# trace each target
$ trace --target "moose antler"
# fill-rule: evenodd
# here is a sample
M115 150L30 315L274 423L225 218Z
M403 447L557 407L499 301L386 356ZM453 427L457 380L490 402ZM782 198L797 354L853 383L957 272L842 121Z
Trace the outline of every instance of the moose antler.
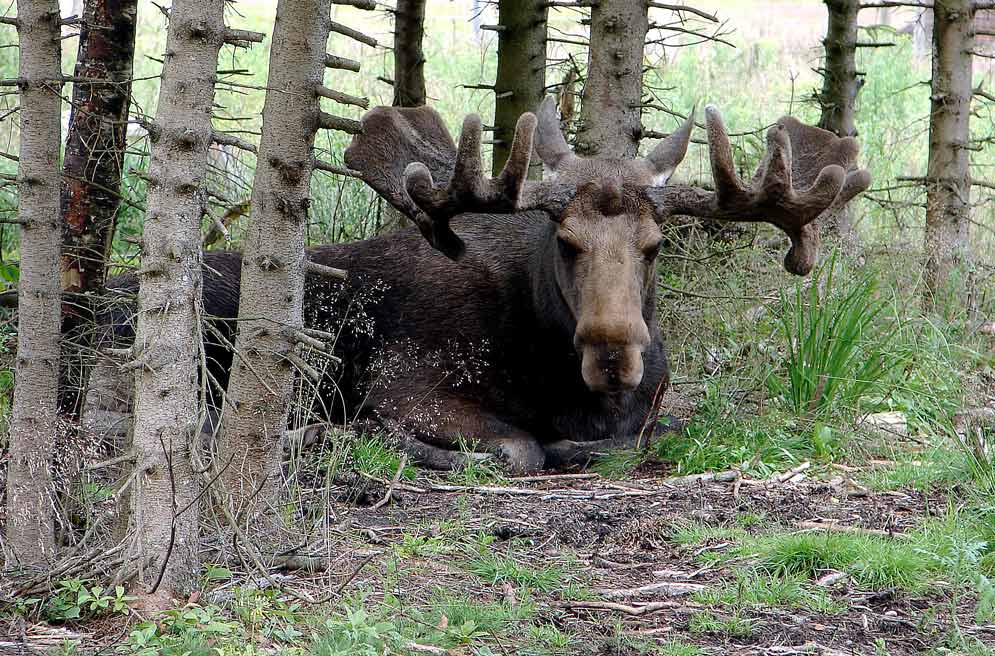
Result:
M465 250L464 242L450 229L449 220L458 214L470 212L513 212L518 209L530 163L536 119L533 113L525 113L518 120L508 159L497 177L489 179L484 177L480 148L482 127L479 115L470 113L464 120L454 170L449 181L436 185L429 167L419 161L408 164L403 175L405 190L421 211L415 220L428 240L451 259L459 259Z
M528 112L519 118L508 161L499 175L492 179L483 177L480 149L482 127L479 115L470 115L465 118L457 149L439 114L429 107L407 108L378 107L366 113L361 121L362 133L355 136L345 154L346 165L362 173L365 181L417 225L429 244L451 259L458 261L465 251L465 243L450 229L450 219L459 214L469 212L512 212L518 209L530 162L536 118Z
M645 194L654 204L661 219L674 213L730 221L754 222L763 221L777 226L789 236L792 245L784 260L785 269L798 275L806 275L814 265L819 242L816 219L841 207L871 184L870 173L854 168L859 146L853 138L840 138L830 132L806 125L790 117L781 118L767 133L767 150L751 182L744 182L736 172L728 136L720 115L715 106L707 106L706 115L710 155L715 191L683 185L647 188Z

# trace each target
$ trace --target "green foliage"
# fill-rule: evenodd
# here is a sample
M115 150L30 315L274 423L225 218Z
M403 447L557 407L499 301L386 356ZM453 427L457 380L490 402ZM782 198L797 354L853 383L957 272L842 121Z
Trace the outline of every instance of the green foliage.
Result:
M837 614L846 610L846 604L833 600L824 588L816 587L804 577L796 575L776 576L760 572L749 572L738 575L735 581L720 588L711 588L695 593L693 597L695 601L706 605L723 606L738 609L761 609L768 607L800 608L827 614Z
M375 478L390 480L394 477L401 463L402 454L393 446L380 436L357 436L349 452L348 464L353 471L361 472ZM411 480L416 476L416 469L411 465L407 463L401 473L401 478Z
M781 326L787 352L785 358L786 380L773 375L769 380L772 393L782 398L795 414L824 417L834 412L859 410L863 401L872 395L882 395L890 373L904 370L906 354L892 346L900 327L895 320L885 318L883 311L887 306L876 296L878 285L874 273L841 282L844 272L837 270L836 255L817 270L808 284L797 283L793 300L782 294Z
M230 638L237 642L242 641L242 626L236 621L225 618L220 608L213 606L203 606L189 604L182 608L167 611L156 621L149 620L140 623L130 632L126 641L117 649L118 653L140 656L156 656L163 653L181 656L185 654L211 656L217 655L217 642Z
M688 628L690 632L700 634L717 634L729 637L740 638L752 637L756 629L756 620L744 616L737 612L727 616L721 616L710 611L700 611L693 614L690 619Z
M397 652L403 640L396 624L384 618L376 617L370 614L362 603L346 603L342 614L325 620L322 630L309 649L310 656L379 656L383 654Z
M134 598L126 596L124 586L117 586L112 590L96 585L92 585L92 581L73 578L60 581L57 585L53 594L44 605L44 615L51 621L59 622L88 619L110 614L125 615L129 613L128 602Z
M566 577L566 572L560 564L554 563L542 566L523 563L516 559L513 552L502 553L486 543L469 550L469 557L464 566L468 571L493 584L510 582L520 587L539 590L547 592L561 587Z

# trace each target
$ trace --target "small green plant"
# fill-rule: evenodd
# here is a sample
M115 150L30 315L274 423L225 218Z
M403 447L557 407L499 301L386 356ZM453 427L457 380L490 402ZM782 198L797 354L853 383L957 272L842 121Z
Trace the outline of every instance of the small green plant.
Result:
M690 633L703 634L708 633L740 638L750 637L754 634L756 627L756 620L743 616L737 612L727 616L721 616L710 611L701 611L692 615L688 626Z
M363 601L359 600L345 604L342 614L326 620L319 636L315 638L308 651L311 656L380 656L384 654L397 652L402 642L401 634L396 624L386 619L375 616L368 612Z
M377 436L358 436L355 440L349 453L348 463L354 471L358 471L375 478L390 480L394 477L401 463L402 454L382 438ZM401 478L411 480L415 478L416 470L412 465L406 463L401 473Z
M557 563L541 566L522 563L515 559L512 553L503 554L488 547L469 549L469 558L464 565L467 570L490 583L511 582L517 586L545 591L561 588L566 576L565 570Z
M892 373L904 370L906 354L892 344L901 327L896 320L885 318L883 311L887 306L878 299L876 277L872 274L851 280L839 280L843 273L837 270L837 259L835 255L816 272L806 291L801 283L797 284L793 300L782 294L781 326L787 351L785 357L786 381L774 375L768 379L772 394L782 398L795 414L825 417L842 410L853 412L859 410L862 400L874 394L881 394L884 383Z
M706 605L721 606L738 609L759 609L775 607L800 608L827 614L836 614L846 610L846 605L832 599L824 589L815 587L803 577L795 575L781 577L757 572L749 572L738 576L734 583L718 588L711 588L695 593L693 597L697 601Z
M112 590L101 586L91 585L91 581L73 578L60 581L56 587L53 596L49 598L45 606L45 615L49 620L60 622L84 619L110 614L128 615L129 611L128 602L134 598L126 596L124 586L117 586Z
M671 641L658 648L655 653L659 656L705 656L706 653L698 646L682 641Z
M226 618L220 608L213 606L203 606L189 604L184 607L165 612L158 621L146 621L139 624L131 631L126 641L117 648L118 653L139 656L215 656L227 640L235 644L245 644L240 623Z
M469 486L492 485L504 483L506 480L498 461L492 457L481 457L481 452L475 450L475 442L461 437L458 442L461 452L466 456L463 466L449 475L449 479L453 484Z

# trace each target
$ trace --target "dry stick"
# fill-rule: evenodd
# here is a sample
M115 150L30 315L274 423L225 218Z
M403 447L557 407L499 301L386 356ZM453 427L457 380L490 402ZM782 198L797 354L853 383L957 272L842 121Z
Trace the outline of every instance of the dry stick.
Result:
M176 532L175 528L176 524L176 493L175 482L170 451L166 447L164 441L160 434L159 440L166 458L171 490L171 498L174 508L174 512L170 524L170 535L167 547L158 576L149 593L154 594L157 590L163 579L174 545Z
M606 599L638 597L648 594L655 594L670 597L685 596L706 589L707 586L701 584L677 582L660 582L629 589L607 590L598 590L594 592Z
M567 601L563 602L556 602L552 605L559 607L569 609L577 609L610 610L633 616L638 616L664 609L682 606L676 602L651 602L637 606L629 605L606 601Z
M387 489L385 494L382 499L372 506L371 510L377 510L387 504L390 500L392 496L394 488L396 487L407 464L407 454L402 454L399 464L391 482Z

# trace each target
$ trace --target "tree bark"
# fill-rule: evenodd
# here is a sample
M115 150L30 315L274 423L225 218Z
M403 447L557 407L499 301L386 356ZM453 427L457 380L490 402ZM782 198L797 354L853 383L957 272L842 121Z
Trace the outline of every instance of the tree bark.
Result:
M426 0L397 0L395 12L394 55L394 89L393 106L408 107L423 106L426 102L426 90L424 72L425 61L422 44L423 43Z
M427 98L424 74L425 59L423 49L424 27L426 0L397 0L395 9L394 50L394 77L393 81L394 93L392 105L402 107L415 107L425 105ZM377 235L389 234L410 224L407 218L400 212L388 204L383 204L380 213L380 223L376 231Z
M644 42L648 28L648 6L644 0L600 0L591 10L590 42L587 78L582 95L581 114L575 150L580 155L629 158L636 155L642 134L641 111Z
M856 99L863 82L858 78L855 58L858 29L859 2L855 0L825 0L828 12L828 24L826 36L823 42L825 53L822 91L816 95L822 113L817 125L842 137L856 136L855 116L856 112Z
M200 223L206 198L203 187L212 135L212 113L216 64L224 36L224 0L174 0L171 11L151 156L138 301L137 334L131 367L136 369L134 436L136 475L131 506L131 530L135 540L133 557L140 565L139 579L149 593L183 593L195 582L199 567L198 531L200 483L191 463L191 450L198 447L194 439L199 436L198 369L202 341L200 337L201 277Z
M50 469L53 441L59 430L57 401L59 368L61 291L59 284L59 262L61 235L58 171L61 141L61 31L59 5L55 0L18 0L20 105L19 220L21 227L16 378L10 428L9 461L7 477L7 504L6 539L14 561L24 565L41 565L55 556L52 484Z
M313 156L312 150L321 109L315 90L322 84L331 0L279 0L274 30L257 168L253 184L250 219L245 241L235 364L228 390L229 405L219 445L219 466L225 467L222 477L226 490L240 511L251 498L265 503L274 500L282 453L282 437L285 432L294 385L294 367L303 320L302 305L305 275L305 240ZM245 360L251 358L251 370Z
M826 36L823 42L825 53L822 90L815 95L821 110L818 126L842 137L857 135L855 121L857 96L864 82L858 77L856 66L856 45L858 38L858 15L860 8L859 0L824 0L828 13L828 23ZM848 208L844 207L828 218L824 228L849 240L854 238Z
M88 0L84 5L75 72L75 82L63 166L61 204L63 220L61 279L63 292L75 293L72 302L63 303L63 335L67 337L63 346L62 379L60 389L60 412L66 421L73 422L79 417L86 380L86 358L90 343L88 327L92 325L92 309L88 302L103 286L120 197L120 187L126 142L137 14L137 0Z
M942 295L952 294L951 298L962 298L962 289L958 290L954 276L955 269L967 262L969 254L970 180L969 142L970 138L970 106L972 95L972 51L974 47L973 9L971 0L937 0L934 4L933 54L927 180L927 204L925 242L926 264L925 268L926 306L933 307Z
M508 158L517 120L524 112L535 111L545 94L546 32L548 4L545 0L499 0L499 24L503 29L498 32L498 50L497 73L495 85L495 124L493 156L493 169L495 176L500 172ZM536 158L529 176L534 179L541 178L543 164Z

